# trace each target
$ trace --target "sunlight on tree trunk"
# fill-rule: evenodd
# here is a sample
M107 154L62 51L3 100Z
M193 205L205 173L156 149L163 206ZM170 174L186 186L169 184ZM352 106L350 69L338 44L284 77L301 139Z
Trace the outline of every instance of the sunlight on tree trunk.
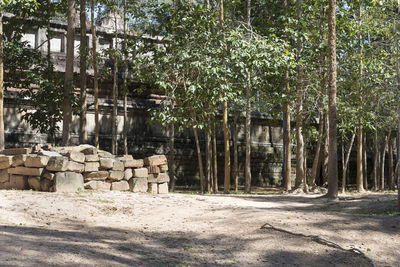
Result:
M201 153L199 140L197 132L197 128L193 127L193 131L195 139L197 153L198 161L199 173L200 179L200 183L201 193L203 194L205 191L205 179L203 169L203 165Z
M4 121L4 70L3 49L3 7L1 3L0 5L0 150L4 150L5 146L5 140Z
M99 96L98 77L97 53L96 48L97 50L97 44L96 31L94 17L94 0L90 0L91 6L91 20L92 42L92 57L93 63L92 61L93 67L93 79L94 99L95 121L95 144L96 148L99 148L99 111L98 100Z
M81 144L87 143L87 131L86 127L87 121L86 117L87 111L87 94L86 90L87 78L86 72L87 58L87 49L86 26L86 0L80 0L80 59L80 102L81 106L80 123L80 132L79 136Z

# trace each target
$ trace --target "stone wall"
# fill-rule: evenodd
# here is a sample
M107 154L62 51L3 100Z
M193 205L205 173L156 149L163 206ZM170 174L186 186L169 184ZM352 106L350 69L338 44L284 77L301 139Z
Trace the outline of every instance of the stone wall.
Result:
M48 145L41 147L37 145L32 148L25 148L5 149L0 156L0 189L32 189L37 191L64 192L75 192L86 189L99 190L108 190L142 192L147 192L149 187L153 194L159 194L168 193L168 185L169 179L166 155L155 155L141 159L134 159L131 154L117 157L106 151L97 149L90 145L83 145L67 147L52 147Z

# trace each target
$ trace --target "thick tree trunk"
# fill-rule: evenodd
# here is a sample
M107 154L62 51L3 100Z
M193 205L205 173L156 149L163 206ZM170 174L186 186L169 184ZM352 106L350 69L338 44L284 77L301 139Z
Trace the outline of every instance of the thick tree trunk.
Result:
M232 174L234 182L234 191L237 192L238 192L238 186L239 188L238 182L239 178L238 171L239 173L238 166L238 134L239 130L238 123L239 115L241 114L235 113L234 116L234 120L232 129L234 157L232 170Z
M245 175L245 190L244 188L245 193L251 193L251 95L252 97L251 88L251 74L249 71L247 74L246 101L246 107L245 130L245 165L244 169ZM247 25L250 30L251 24L251 19L250 21L251 13L251 0L247 0Z
M196 147L198 159L198 163L200 179L200 189L202 194L204 193L205 189L205 181L203 169L203 165L201 153L200 145L198 137L197 130L194 126L193 128L194 136L195 137Z
M65 80L64 89L63 112L63 125L62 142L65 147L71 144L71 134L72 114L71 97L73 86L73 71L74 51L75 29L75 0L68 0L67 19L67 36L66 55Z
M355 137L355 133L353 133L351 138L348 144L346 151L346 153L342 152L342 155L346 154L345 157L345 159L343 159L342 176L342 187L341 189L342 193L345 193L346 179L346 175L349 161L351 152ZM344 148L343 144L342 146L342 150Z
M86 127L87 121L86 117L87 111L87 95L86 90L87 78L86 74L87 56L87 49L86 26L86 20L87 16L86 11L86 0L80 0L80 88L80 102L81 106L80 127L80 134L79 136L81 144L87 143L87 131Z
M207 128L206 133L206 178L207 192L211 192L212 178L212 170L211 165L212 157L211 138L211 136L209 131Z
M216 193L218 192L218 177L217 158L217 147L216 136L216 132L215 121L213 124L212 138L213 148L213 192Z
M337 146L337 123L336 90L336 79L337 75L336 56L336 0L329 0L328 33L328 67L329 71L328 94L328 104L329 112L328 110L329 120L329 150L328 173L328 190L327 197L331 199L337 199L338 195L338 181Z
M113 83L113 100L112 121L112 154L117 155L118 153L118 58L116 54L118 50L118 35L117 14L115 10L114 12L114 20L115 34L114 36L115 40L114 51L115 49L114 62Z
M93 63L92 61L93 67L93 80L94 98L95 120L95 145L98 149L99 147L99 119L98 98L99 93L98 80L98 74L97 53L97 44L96 31L94 17L94 0L90 0L91 6L91 20L92 42L92 49Z
M363 142L363 128L361 127L358 128L357 141L357 177L356 181L357 185L357 191L360 192L364 192L363 182L362 155L363 150L362 146Z
M297 84L296 117L296 172L295 187L297 188L301 185L304 180L305 175L304 162L304 150L303 127L303 73L303 69L301 64L299 64L297 72ZM297 17L300 22L302 16L302 6L303 0L296 0ZM300 37L298 37L297 41L298 57L299 62L301 57L301 52L303 48L302 41ZM301 27L300 24L298 28L299 36L301 35ZM302 185L305 186L306 184Z
M4 150L5 146L5 141L4 120L4 115L3 110L4 112L4 69L3 48L3 15L2 6L0 3L0 151Z
M366 142L367 137L364 131L363 142L363 169L364 185L364 189L368 191L368 177L367 160L367 140Z
M170 186L170 191L173 192L175 188L175 181L176 183L175 176L175 150L174 145L175 137L174 139L175 134L174 125L175 124L171 123L169 129L169 155L168 160L169 166Z

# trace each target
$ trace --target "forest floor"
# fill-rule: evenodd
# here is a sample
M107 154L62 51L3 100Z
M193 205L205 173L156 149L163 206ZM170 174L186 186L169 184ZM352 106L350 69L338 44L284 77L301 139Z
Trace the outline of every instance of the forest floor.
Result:
M42 192L5 190L0 192L0 266L80 266L291 266L371 266L367 260L356 254L321 244L310 238L297 236L270 229L260 229L265 223L294 232L322 236L348 249L357 247L379 266L400 266L400 216L395 216L396 195L392 193L344 194L339 202L330 202L316 195L288 195L280 194L258 195L217 195L173 194L154 196L147 194L135 194L127 192L83 192L76 194L47 193Z

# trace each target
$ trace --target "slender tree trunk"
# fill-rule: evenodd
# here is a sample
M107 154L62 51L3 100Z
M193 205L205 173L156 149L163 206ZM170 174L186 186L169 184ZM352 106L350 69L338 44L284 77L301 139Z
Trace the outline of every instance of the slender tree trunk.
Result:
M364 192L363 181L362 157L363 147L362 148L363 140L363 128L361 127L358 128L357 141L357 177L356 181L357 185L357 191L360 192Z
M207 192L211 192L212 178L212 173L211 166L212 156L211 137L210 132L207 128L206 133L206 173L207 177L206 181L207 187Z
M119 154L118 153L118 57L115 53L114 58L114 63L113 84L113 103L112 124L112 153L115 155ZM114 17L115 34L114 36L115 40L115 44L114 48L116 54L118 50L118 34L117 15L117 11L114 11Z
M234 159L233 163L232 174L234 182L234 191L237 192L238 192L238 182L239 178L238 171L239 173L238 166L238 131L239 133L238 126L238 119L239 115L240 114L236 113L234 115L234 120L232 129L233 141Z
M124 110L123 125L123 139L124 151L125 155L128 155L128 119L127 102L128 88L127 84L128 72L128 62L127 41L127 20L126 15L127 11L126 0L124 0L123 3L124 9L123 18L124 22L123 26L124 38L123 44L124 60L124 67L123 88L123 92L124 96L123 105Z
M393 138L390 138L388 141L388 150L389 162L388 160L389 167L389 171L388 176L389 174L388 185L390 190L394 190L395 188L394 174L393 157Z
M245 130L245 166L244 170L245 174L245 193L251 193L251 99L252 95L251 88L251 74L249 70L247 74L246 98L246 107ZM247 0L247 25L250 30L251 24L251 0Z
M327 185L328 181L328 172L329 152L329 118L327 112L325 112L324 115L324 124L326 135L324 140L324 144L323 148L324 150L322 156L322 183L323 185Z
M285 190L290 191L292 187L291 182L291 137L290 139L291 133L291 109L288 100L284 105L284 114L285 120L284 135L285 141L284 139L285 151L284 156L285 156L284 160L284 164ZM284 80L284 90L286 95L290 94L289 74L289 70L286 70ZM287 0L283 0L282 5L283 3L283 8L284 16L287 16L288 9L288 5Z
M95 145L98 149L99 147L99 118L98 97L99 95L98 76L97 51L97 44L96 31L94 19L94 0L90 0L91 6L91 24L92 38L92 42L93 70L94 74L93 75L94 98L95 120Z
M367 145L366 147L367 141L367 137L364 131L363 144L363 169L364 185L364 189L368 191L368 177L367 160Z
M74 47L75 25L75 0L68 0L67 19L67 35L66 56L65 79L64 91L63 110L63 127L62 142L65 147L71 144L71 134L72 114L71 97L73 85L73 81L74 75L73 76L74 54Z
M328 172L328 190L327 197L331 199L337 199L338 195L338 181L337 146L337 130L336 97L336 79L337 75L336 56L336 0L329 0L329 8L328 31L328 63L329 74L328 93L328 105L329 111L328 110L329 119L329 149Z
M193 129L196 145L198 160L199 171L200 179L200 183L201 193L203 194L205 190L205 181L203 169L203 164L201 154L200 145L198 137L197 130L194 126Z
M323 139L323 123L324 125L323 116L323 104L322 97L320 97L319 102L319 126L318 139L314 158L311 173L311 179L309 183L309 186L315 186L316 184L317 177L319 173L320 167L319 169L320 163L320 156Z
M361 126L358 128L357 143L357 180L356 178L357 190L359 192L364 192L363 181L362 163L363 163L362 159L363 143L363 129ZM359 103L360 107L362 104L362 98L361 94L362 88L363 63L363 57L362 40L362 36L360 33L359 38L360 48L360 53L359 76L359 80L358 89ZM359 3L359 24L360 30L361 32L362 20L362 5L360 0Z
M174 146L175 140L174 136L175 134L174 125L175 124L171 123L169 129L169 155L168 160L169 166L170 186L170 191L173 192L175 188L175 181L176 183L175 176L175 150Z
M303 69L300 63L298 67L297 80L297 90L296 113L296 140L297 144L296 149L296 174L295 187L298 188L303 181L305 176L304 161L304 143L302 129L303 131L303 93ZM302 15L302 0L296 0L297 17L300 22L301 21ZM301 59L301 52L303 47L301 38L298 36L297 43L298 54L297 56L299 62ZM299 32L299 36L301 36L301 27L299 24L298 28Z
M381 161L381 177L380 190L383 191L384 191L385 187L385 160L386 152L388 145L389 140L391 137L391 128L389 128L389 130L388 134L385 138L382 150Z
M349 161L351 152L355 137L355 133L353 133L351 138L348 144L346 151L346 153L342 152L342 155L346 154L345 159L343 159L342 176L342 187L341 189L342 193L345 193L346 179L346 175ZM342 146L342 150L344 148L343 144Z
M86 21L87 17L86 10L86 0L80 0L80 88L80 102L81 106L80 127L80 134L79 136L81 144L87 143L87 131L86 127L87 121L86 117L87 111L87 94L86 90L87 78L86 72L87 60L87 49L86 26Z
M224 166L224 193L229 193L230 191L230 154L229 137L228 114L228 105L227 101L222 102L223 117L223 121L224 141L224 159L225 157ZM224 0L219 0L220 11L219 16L220 26L223 33L223 40L224 44L226 43L224 31L225 31L224 20ZM224 65L226 64L225 61L225 53L222 60ZM226 45L225 48L226 50Z
M217 147L216 136L216 132L215 121L213 124L212 138L213 148L213 166L213 176L214 174L213 180L214 178L213 185L213 192L216 193L218 192L218 177L217 158Z
M376 191L378 190L378 173L379 155L378 138L377 130L375 130L374 139L375 152L374 153L374 161L373 178L373 190Z

